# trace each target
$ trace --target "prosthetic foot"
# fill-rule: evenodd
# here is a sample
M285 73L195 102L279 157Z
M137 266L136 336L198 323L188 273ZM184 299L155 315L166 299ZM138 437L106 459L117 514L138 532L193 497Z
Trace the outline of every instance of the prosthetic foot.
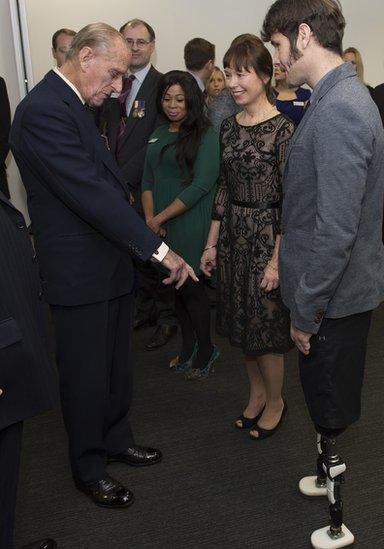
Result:
M317 476L308 476L301 479L299 483L299 489L302 494L307 497L326 496L327 494L326 478L327 478L323 468L323 455L325 451L324 443L320 434L317 434L317 449L318 453L317 464Z
M344 473L347 467L336 452L336 437L320 435L320 442L318 439L318 451L320 446L318 465L318 479L320 471L320 461L322 464L322 470L321 479L325 478L326 486L326 492L328 497L329 503L330 525L326 527L314 531L311 537L311 544L316 549L338 549L353 544L354 540L354 536L342 522L343 516L343 506L341 496L341 485L344 481Z

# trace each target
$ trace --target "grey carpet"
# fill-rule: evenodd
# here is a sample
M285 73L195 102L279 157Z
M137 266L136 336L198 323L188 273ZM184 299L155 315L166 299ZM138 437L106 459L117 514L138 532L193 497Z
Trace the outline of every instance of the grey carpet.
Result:
M268 440L257 442L250 440L247 433L233 428L233 420L241 412L247 396L247 382L239 351L230 347L224 339L216 338L222 352L215 373L208 381L193 383L167 371L167 361L176 353L178 340L174 339L165 350L146 352L141 349L151 333L150 328L135 335L137 358L136 387L132 418L137 442L161 448L164 454L163 463L149 468L129 468L117 463L109 468L109 473L125 483L137 496L132 508L121 510L107 510L96 507L73 487L66 455L66 439L59 412L52 412L26 423L15 533L17 547L31 540L50 535L58 541L59 549L158 549L205 548L232 549L249 548L290 549L310 548L310 534L314 529L327 525L327 500L307 500L299 495L297 485L301 476L314 473L316 453L314 435L301 392L294 351L287 356L285 391L289 412L279 432ZM384 474L383 450L384 352L384 307L375 313L369 342L362 419L341 437L339 446L348 466L344 490L345 522L356 536L356 546L360 549L384 549L384 513L383 496Z

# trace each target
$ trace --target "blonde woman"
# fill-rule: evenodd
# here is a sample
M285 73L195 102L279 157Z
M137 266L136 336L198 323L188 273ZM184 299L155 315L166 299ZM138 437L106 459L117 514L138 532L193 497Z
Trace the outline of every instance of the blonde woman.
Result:
M345 50L343 54L343 58L345 62L351 62L354 67L359 78L361 82L365 84L372 97L374 93L374 89L364 81L364 67L361 54L355 47L350 47Z
M206 103L208 107L220 92L225 88L225 77L223 72L220 68L216 66L213 71L206 85L206 90L205 88L206 96Z

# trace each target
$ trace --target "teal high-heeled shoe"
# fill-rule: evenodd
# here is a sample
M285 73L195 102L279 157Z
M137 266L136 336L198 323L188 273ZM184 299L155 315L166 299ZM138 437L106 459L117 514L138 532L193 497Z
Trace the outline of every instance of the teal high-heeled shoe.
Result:
M188 360L182 363L177 363L173 369L174 373L184 373L188 371L192 368L192 364L195 357L197 353L198 349L197 343L196 343L192 354Z
M219 348L215 345L213 345L213 350L210 358L206 366L202 369L196 368L191 368L185 372L185 378L188 380L199 380L206 379L210 374L214 372L214 363L218 358L220 356L220 352Z

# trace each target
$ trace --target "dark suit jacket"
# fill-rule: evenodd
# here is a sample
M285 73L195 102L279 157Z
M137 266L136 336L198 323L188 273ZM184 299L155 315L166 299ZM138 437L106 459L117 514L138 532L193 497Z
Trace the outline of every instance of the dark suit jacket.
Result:
M379 110L383 124L384 126L384 84L379 84L374 90L373 98Z
M43 332L43 324L42 303L40 297L40 286L37 267L24 219L21 213L15 209L5 196L0 192L0 363L0 387L5 392L0 398L0 430L19 421L26 419L53 407L57 399L56 373L47 356Z
M122 174L108 150L94 122L92 113L85 107L72 89L54 72L50 71L19 105L16 111L10 137L10 144L27 191L29 211L32 221L44 292L49 303L67 306L104 301L132 291L134 277L131 253L146 261L162 242L144 223L128 203L128 192Z
M9 199L9 193L7 185L5 161L9 151L9 135L11 119L9 100L8 98L6 86L4 79L0 77L0 191L4 192Z
M164 118L158 113L156 102L158 84L162 75L152 65L134 100L145 100L145 115L142 119L133 117L133 107L128 118L122 139L117 148L117 135L120 118L120 107L117 99L108 99L105 103L101 114L100 125L101 132L108 137L110 149L123 173L124 178L135 198L135 202L140 201L141 189L141 183L148 140L155 128L164 123Z

